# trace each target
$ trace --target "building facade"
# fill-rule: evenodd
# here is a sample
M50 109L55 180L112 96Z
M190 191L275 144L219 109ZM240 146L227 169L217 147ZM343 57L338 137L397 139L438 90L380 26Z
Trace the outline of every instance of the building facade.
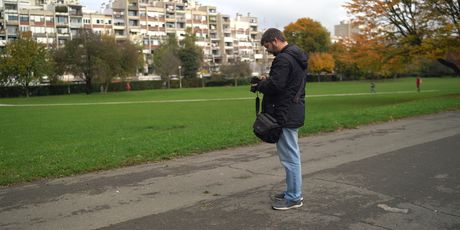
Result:
M244 16L238 13L233 19L228 15L218 13L216 6L202 6L194 0L116 0L106 5L98 12L85 10L78 0L0 0L0 47L5 45L7 41L17 39L20 32L31 31L34 38L39 42L51 47L62 46L68 40L76 36L80 28L89 29L96 33L113 35L117 40L130 40L135 43L143 46L143 50L146 60L146 67L145 72L149 72L148 66L152 64L152 55L169 34L175 34L179 41L183 39L187 28L191 28L197 39L195 44L202 48L204 55L204 67L210 72L218 72L221 65L240 61L248 61L256 72L258 63L263 61L266 55L259 43L260 35L257 18L250 15Z
M352 39L354 34L358 34L360 32L359 27L355 26L352 22L346 21L341 21L340 24L334 26L334 32L335 38L336 40L345 39Z
M50 45L63 45L66 40L70 39L77 34L78 30L82 27L82 18L83 16L82 7L77 0L0 0L0 46L5 46L7 41L17 39L20 32L31 31L33 36L38 42Z

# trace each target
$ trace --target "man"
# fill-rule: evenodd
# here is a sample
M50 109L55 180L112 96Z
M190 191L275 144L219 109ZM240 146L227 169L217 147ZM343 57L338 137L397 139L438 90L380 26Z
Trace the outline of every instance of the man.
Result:
M420 76L417 76L416 81L417 92L420 92L420 87L422 83L422 80Z
M282 193L275 195L275 201L271 208L278 210L287 210L293 208L300 208L303 204L303 200L301 192L302 180L300 152L298 144L298 128L303 127L305 116L305 90L306 76L305 71L307 67L307 56L296 46L287 43L284 36L280 30L272 28L266 31L262 36L261 43L269 53L273 54L275 58L272 63L268 79L263 77L260 82L253 82L253 86L264 95L262 103L262 111L271 115L276 118L278 122L282 127L282 133L280 138L276 144L278 155L286 173L286 190Z

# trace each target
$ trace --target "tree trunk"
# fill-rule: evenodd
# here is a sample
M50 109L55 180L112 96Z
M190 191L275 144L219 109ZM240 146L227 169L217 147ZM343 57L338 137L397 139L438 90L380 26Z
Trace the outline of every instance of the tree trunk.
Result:
M28 99L30 95L29 89L29 85L28 82L26 82L25 89L25 94Z
M437 61L443 65L449 68L454 71L457 76L460 76L460 68L454 63L453 63L441 58L438 58Z
M87 77L86 80L86 94L88 94L88 95L92 93L91 84L91 78Z

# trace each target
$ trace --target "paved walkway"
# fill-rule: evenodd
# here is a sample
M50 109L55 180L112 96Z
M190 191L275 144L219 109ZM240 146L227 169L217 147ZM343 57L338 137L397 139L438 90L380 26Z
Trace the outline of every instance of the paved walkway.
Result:
M270 210L271 196L283 189L283 173L273 145L263 144L212 152L192 157L49 181L44 181L8 188L0 188L0 229L220 229L451 229L460 229L460 112L449 112L440 114L407 119L332 133L327 133L301 139L305 205L300 209L283 212Z

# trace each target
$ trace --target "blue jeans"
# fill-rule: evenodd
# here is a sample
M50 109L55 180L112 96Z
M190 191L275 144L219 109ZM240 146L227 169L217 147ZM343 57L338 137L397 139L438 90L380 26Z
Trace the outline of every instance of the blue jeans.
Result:
M298 144L298 129L284 128L282 130L282 134L279 140L276 144L277 149L280 160L285 169L286 175L286 183L287 187L285 192L285 199L291 201L297 201L301 198L302 178L301 167L300 150Z

